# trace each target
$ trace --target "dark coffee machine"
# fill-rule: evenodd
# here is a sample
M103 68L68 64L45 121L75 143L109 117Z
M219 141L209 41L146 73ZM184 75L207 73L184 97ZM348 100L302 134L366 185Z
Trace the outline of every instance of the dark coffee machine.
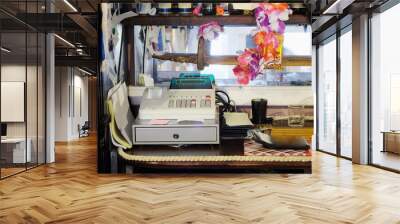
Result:
M264 124L266 121L266 113L268 101L265 99L252 99L251 103L252 105L252 120L253 124Z

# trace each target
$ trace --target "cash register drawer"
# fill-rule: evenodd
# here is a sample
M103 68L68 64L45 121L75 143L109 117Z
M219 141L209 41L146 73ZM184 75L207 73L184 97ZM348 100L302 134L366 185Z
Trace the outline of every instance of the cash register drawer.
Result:
M218 144L218 132L217 127L213 126L208 127L134 127L134 140L136 144L172 144L177 144L181 143L192 144Z

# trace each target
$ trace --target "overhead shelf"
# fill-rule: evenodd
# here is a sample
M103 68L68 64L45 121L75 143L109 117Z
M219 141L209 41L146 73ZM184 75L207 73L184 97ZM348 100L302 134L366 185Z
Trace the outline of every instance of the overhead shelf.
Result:
M265 2L272 3L287 3L291 4L296 3L300 3L300 4L304 3L304 0L289 0L291 1L285 0L268 0L270 1L262 0L140 0L140 2L159 3L267 3ZM100 2L105 3L131 3L134 1L130 0L103 0Z
M201 25L209 22L216 21L221 25L230 26L255 26L256 24L254 17L249 15L240 15L218 16L189 16L175 15L159 16L161 15L153 16L146 15L142 16L132 17L127 19L123 21L123 24L128 25L143 25L147 26L154 25L180 26L190 25L195 26ZM296 15L291 15L289 20L284 23L288 24L310 24L310 21L308 17L304 15L294 14Z

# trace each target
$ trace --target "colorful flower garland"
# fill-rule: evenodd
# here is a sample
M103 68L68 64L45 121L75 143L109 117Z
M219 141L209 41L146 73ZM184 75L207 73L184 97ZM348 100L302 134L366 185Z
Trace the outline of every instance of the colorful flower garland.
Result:
M248 84L250 80L254 79L261 73L268 69L280 69L282 64L283 36L285 29L285 21L289 20L289 16L292 12L287 3L267 3L265 4L260 4L254 11L255 18L257 23L257 29L254 31L253 38L256 48L249 49L245 49L243 53L237 57L237 65L233 70L234 74L237 78L240 84Z
M217 38L219 35L223 30L223 29L217 22L213 21L208 23L207 23L200 26L199 29L198 34L198 38L203 38L206 40L211 41Z

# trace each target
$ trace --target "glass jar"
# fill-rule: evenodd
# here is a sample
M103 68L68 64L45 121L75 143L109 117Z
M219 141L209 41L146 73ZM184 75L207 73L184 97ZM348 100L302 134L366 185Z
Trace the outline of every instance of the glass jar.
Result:
M288 108L288 126L291 127L304 127L304 105L289 105Z

